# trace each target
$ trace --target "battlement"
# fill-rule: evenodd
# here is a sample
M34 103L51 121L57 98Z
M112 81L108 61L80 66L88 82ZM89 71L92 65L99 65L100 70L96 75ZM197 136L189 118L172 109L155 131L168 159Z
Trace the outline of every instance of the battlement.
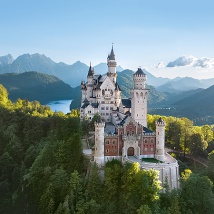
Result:
M105 125L105 122L95 122L94 124L96 129L97 126L98 128L103 127L104 129Z

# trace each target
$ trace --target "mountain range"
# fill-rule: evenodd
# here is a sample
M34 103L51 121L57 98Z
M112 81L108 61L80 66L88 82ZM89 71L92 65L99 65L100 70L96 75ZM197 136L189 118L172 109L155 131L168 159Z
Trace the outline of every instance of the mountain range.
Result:
M73 99L77 98L78 94L75 89L70 86L71 85L66 84L61 80L53 75L49 75L37 72L27 72L23 73L9 73L0 75L0 83L6 88L9 93L9 99L14 102L19 98L23 99L27 99L30 101L37 100L43 104L47 104L48 102L58 100Z
M57 63L44 55L36 54L26 54L19 56L15 61L9 53L7 56L0 57L0 84L3 84L7 89L9 93L9 97L13 102L18 98L33 100L37 100L44 104L50 101L64 99L70 99L74 100L71 105L71 108L78 108L80 105L81 94L80 83L82 80L86 80L88 69L87 65L79 61L71 65L66 64L61 62ZM172 79L156 77L147 71L143 70L147 75L147 87L150 91L148 103L151 113L176 116L183 116L188 117L193 120L198 120L197 124L204 123L206 118L210 120L206 123L214 123L214 118L213 114L214 110L214 101L213 97L214 91L214 78L199 80L187 77L183 78L179 77ZM117 66L117 80L122 90L122 97L130 97L130 89L133 88L133 75L134 71L128 69L124 70L121 66ZM105 62L94 66L95 74L103 74L107 72L107 66Z
M88 70L89 66L79 61L78 61L73 64L69 65L62 62L57 63L52 60L44 55L36 53L37 54L25 54L21 55L15 59L9 54L5 56L0 57L0 74L9 73L21 73L29 71L37 71L46 74L53 75L59 78L72 87L78 86L82 80L86 80ZM200 88L207 88L214 84L214 78L206 80L199 80L192 78L187 77L181 78L180 77L172 79L159 77L156 77L147 71L145 69L144 71L147 75L147 84L156 87L158 91L162 92L181 93L179 92ZM103 74L107 72L107 67L106 63L101 63L95 66L94 65L95 74ZM117 69L118 74L124 69L120 66L118 66Z

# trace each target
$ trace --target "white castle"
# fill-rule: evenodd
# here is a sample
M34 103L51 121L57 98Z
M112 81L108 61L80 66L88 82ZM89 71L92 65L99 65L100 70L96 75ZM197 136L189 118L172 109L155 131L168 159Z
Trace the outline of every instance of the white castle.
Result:
M146 75L140 67L133 75L134 87L130 92L130 99L121 99L121 90L116 79L117 75L116 70L117 63L116 63L113 45L111 51L107 58L108 71L106 75L95 75L94 69L90 65L87 77L87 82L82 81L81 86L82 96L80 112L80 118L82 119L87 116L90 120L97 113L101 116L101 120L95 122L95 143L94 160L100 167L104 166L106 162L113 159L117 159L123 162L139 162L141 169L154 169L159 171L159 178L163 185L166 180L171 189L179 187L179 166L176 160L165 151L165 123L160 117L156 122L156 133L147 128L147 102L149 91L146 87ZM156 158L157 162L154 161Z

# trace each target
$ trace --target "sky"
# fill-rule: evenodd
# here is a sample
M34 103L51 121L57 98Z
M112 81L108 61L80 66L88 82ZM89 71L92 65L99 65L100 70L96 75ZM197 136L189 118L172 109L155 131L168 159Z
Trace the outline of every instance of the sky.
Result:
M78 60L88 65L90 62L95 65L101 62L106 62L107 56L111 49L113 42L117 63L125 69L129 69L136 70L140 66L156 76L168 77L172 78L178 76L191 76L197 78L204 79L214 77L214 0L208 0L137 0L47 0L0 0L0 56L11 54L15 58L23 54L28 53L32 54L37 53L44 54L56 62L64 62L68 64L72 64Z

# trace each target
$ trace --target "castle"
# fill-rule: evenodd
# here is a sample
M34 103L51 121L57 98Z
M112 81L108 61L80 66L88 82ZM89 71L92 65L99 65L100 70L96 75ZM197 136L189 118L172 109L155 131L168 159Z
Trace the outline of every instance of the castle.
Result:
M121 90L116 80L117 76L116 69L117 63L115 59L113 45L111 51L107 58L108 72L104 75L96 75L94 69L90 65L87 77L87 82L82 81L81 86L82 96L80 112L80 118L82 119L87 116L90 120L97 113L101 116L102 120L95 122L95 143L94 160L101 168L108 160L117 159L123 162L139 162L141 169L155 169L159 171L159 178L162 184L167 180L170 188L178 188L179 184L179 167L177 161L165 151L165 123L160 117L156 122L156 131L149 130L147 127L147 102L149 91L146 87L146 75L140 67L133 75L134 87L130 92L130 99L121 99ZM151 162L151 160L156 160L156 162Z

